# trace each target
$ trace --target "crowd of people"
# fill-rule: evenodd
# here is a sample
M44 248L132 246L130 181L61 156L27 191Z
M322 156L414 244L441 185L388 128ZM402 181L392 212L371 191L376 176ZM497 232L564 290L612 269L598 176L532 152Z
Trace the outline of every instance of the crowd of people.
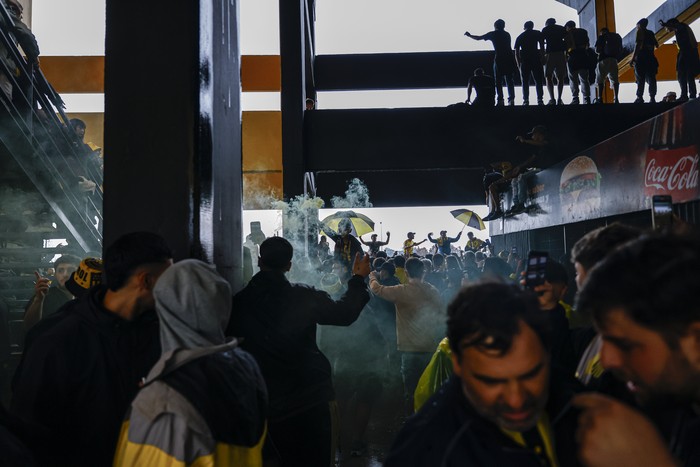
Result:
M18 0L2 0L2 4L9 16L0 14L0 28L5 33L0 41L0 101L0 121L9 125L13 113L32 123L30 127L36 138L41 151L49 156L55 173L65 177L65 182L61 184L64 188L69 188L86 201L86 214L92 221L101 209L101 196L95 193L102 190L103 157L101 149L93 143L84 141L87 126L83 120L76 118L65 121L50 114L51 110L47 104L51 102L58 110L65 107L59 96L41 75L40 66L40 49L35 36L23 21L24 7ZM13 53L13 45L21 48L21 52ZM70 148L60 146L67 141Z
M521 33L513 43L502 18L495 21L494 30L481 35L475 35L467 31L464 36L477 40L487 40L492 42L495 53L492 76L487 75L483 68L477 68L468 83L466 104L482 107L491 107L495 104L502 105L506 102L503 90L504 82L508 92L507 105L515 105L515 73L521 77L523 105L530 105L530 83L534 82L537 105L545 105L544 87L546 83L549 99L546 105L563 105L562 93L565 79L568 78L572 96L571 104L581 104L581 95L585 104L602 102L605 83L609 79L614 103L619 103L619 61L630 52L624 48L621 35L603 26L593 45L587 30L578 27L574 21L567 21L564 26L558 25L555 18L549 18L540 32L531 21L525 22ZM688 25L675 18L661 21L659 25L675 35L678 52L676 65L677 77L680 87L680 101L696 98L697 94L695 79L700 72L700 61L696 39L692 30ZM644 103L645 85L648 85L649 102L656 102L656 78L659 64L654 52L659 46L654 32L647 29L648 20L644 18L638 22L631 62L634 69L637 87L635 103ZM676 99L669 94L663 100ZM476 96L472 102L472 91Z
M695 442L700 425L697 411L700 310L692 294L700 278L700 243L695 236L651 233L618 222L589 232L576 242L566 264L548 258L539 283L521 281L528 266L514 247L497 253L492 243L469 234L463 250L455 247L461 236L426 236L434 251L421 256L414 252L415 234L409 231L402 251L388 257L385 242L356 240L349 223L340 224L332 254L326 240L307 258L283 237L268 237L259 244L257 274L236 294L212 266L194 259L172 262L172 254L162 237L144 231L125 235L106 248L103 260L64 255L53 264L55 283L38 274L35 296L27 307L25 352L14 377L10 408L0 410L0 457L3 465L159 465L332 466L338 453L363 456L367 449L367 428L382 395L401 396L403 424L385 458L386 466L491 465L698 465L700 455ZM575 281L577 291L575 305L563 301ZM339 444L339 418L351 443Z
M700 450L695 442L700 431L700 311L694 288L700 281L700 243L697 238L670 233L649 233L617 223L591 231L578 240L567 258L547 260L540 283L521 282L529 263L514 247L497 252L492 243L469 232L462 246L462 231L451 237L446 229L421 239L409 231L399 252L385 253L392 235L356 237L349 221L325 232L306 256L286 238L251 234L247 247L251 278L236 294L212 266L192 258L173 263L173 254L163 238L143 231L124 235L105 249L103 259L63 255L53 263L51 273L39 273L23 319L27 332L22 360L13 378L11 406L0 408L0 465L115 466L158 465L333 466L339 452L362 457L367 451L367 429L381 397L400 396L403 423L385 457L386 467L515 465L538 466L700 465ZM508 87L508 104L514 105L513 72L521 70L524 104L529 104L529 79L535 82L536 103L544 105L545 83L551 105L561 105L564 76L568 75L575 104L597 102L608 78L618 102L618 62L623 50L620 36L604 28L592 51L586 31L571 22L562 27L550 18L541 32L528 20L512 51L504 20L497 20L494 31L471 39L492 41L496 50L493 78L478 68L467 92L477 91L473 105L505 104L502 82ZM493 209L486 221L526 210L528 161L502 168L484 187ZM692 30L675 19L662 24L677 35L681 99L696 97L694 78L700 69ZM640 103L647 84L651 101L655 99L656 39L641 19L633 56ZM546 128L538 125L520 142L538 150L547 146ZM77 148L99 162L95 149L84 143L85 123L73 120ZM499 195L505 188L514 191L510 213L499 212ZM340 443L338 419L344 419L349 448ZM596 99L592 100L590 74L595 67ZM96 183L82 179L83 191L95 191ZM566 301L575 282L576 301ZM420 386L425 377L435 384Z

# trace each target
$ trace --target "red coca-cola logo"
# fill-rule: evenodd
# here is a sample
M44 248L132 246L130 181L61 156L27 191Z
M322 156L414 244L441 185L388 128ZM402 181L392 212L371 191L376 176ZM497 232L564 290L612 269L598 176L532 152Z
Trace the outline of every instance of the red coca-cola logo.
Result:
M687 197L691 200L697 191L698 185L698 153L694 146L668 150L649 150L647 154L645 173L645 194L650 195L663 193L681 197L673 200L682 201Z

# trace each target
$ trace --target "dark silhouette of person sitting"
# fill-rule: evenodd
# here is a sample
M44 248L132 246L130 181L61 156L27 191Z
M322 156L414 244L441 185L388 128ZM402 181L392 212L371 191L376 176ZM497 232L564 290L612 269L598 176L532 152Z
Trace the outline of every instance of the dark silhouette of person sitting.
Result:
M495 99L495 83L493 77L486 75L482 68L477 68L469 81L467 91L467 99L466 103L479 107L493 107ZM474 90L477 95L472 103L471 98L472 90Z

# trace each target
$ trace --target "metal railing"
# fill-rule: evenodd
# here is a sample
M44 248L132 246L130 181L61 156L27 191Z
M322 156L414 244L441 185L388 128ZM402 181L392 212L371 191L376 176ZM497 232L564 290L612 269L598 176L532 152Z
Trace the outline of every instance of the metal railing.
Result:
M65 104L47 80L39 68L25 60L12 33L14 29L14 20L0 1L0 46L4 46L15 66L15 70L0 56L0 70L12 85L12 100L0 91L0 111L4 127L0 134L0 140L82 249L87 251L100 249L102 237L102 180L101 163L95 154L86 150L84 144L74 131L64 111ZM90 195L79 188L79 176L96 183L96 187Z

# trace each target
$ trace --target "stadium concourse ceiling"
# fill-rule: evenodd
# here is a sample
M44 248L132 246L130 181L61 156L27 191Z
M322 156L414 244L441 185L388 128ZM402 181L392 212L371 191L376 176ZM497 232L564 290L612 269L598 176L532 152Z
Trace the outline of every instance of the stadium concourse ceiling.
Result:
M546 125L557 148L555 156L563 159L652 117L666 109L653 105L588 106L545 108L501 108L483 114L459 105L442 108L303 111L305 97L314 97L317 91L358 90L424 89L465 87L465 80L476 67L489 68L493 52L446 52L385 54L315 55L312 15L314 0L280 1L281 86L283 177L284 195L288 197L303 193L304 172L317 173L319 193L343 194L347 180L357 177L365 179L378 206L454 204L483 201L482 173L491 162L503 160L517 162L527 157L513 140L538 124ZM577 10L580 24L594 38L600 26L614 24L614 0L557 0ZM689 22L699 14L700 0L666 0L649 17L650 25L673 16ZM631 50L629 43L634 41L630 31L625 37L625 45Z

